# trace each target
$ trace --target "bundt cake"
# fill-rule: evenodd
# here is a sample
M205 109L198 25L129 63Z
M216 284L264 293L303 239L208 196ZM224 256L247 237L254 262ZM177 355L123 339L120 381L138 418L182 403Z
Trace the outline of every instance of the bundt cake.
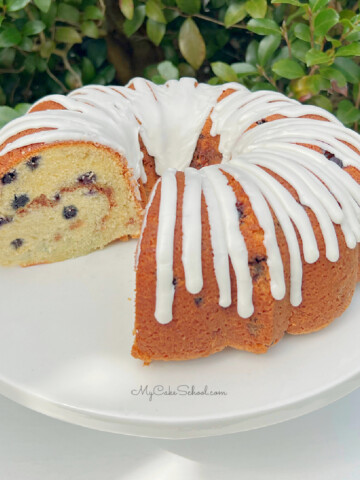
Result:
M146 363L156 360L181 360L206 356L229 347L261 353L280 340L285 332L296 334L312 332L323 328L342 313L350 303L359 274L360 210L360 136L345 127L331 114L317 107L303 105L273 91L250 92L238 83L210 86L186 78L159 86L138 77L124 87L86 86L66 96L52 95L38 101L26 115L9 123L0 131L0 265L30 265L61 260L88 253L114 240L140 236L136 256L136 291L135 336L132 354Z

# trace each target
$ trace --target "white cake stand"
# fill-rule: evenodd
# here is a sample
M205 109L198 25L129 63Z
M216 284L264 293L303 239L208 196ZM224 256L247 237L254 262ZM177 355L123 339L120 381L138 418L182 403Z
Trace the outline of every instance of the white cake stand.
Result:
M133 261L136 241L117 244L85 257L56 264L25 268L0 268L1 302L0 331L0 393L34 410L68 422L96 429L133 435L172 438L200 437L249 430L293 418L321 407L349 393L360 385L360 287L356 292L351 306L343 316L323 331L303 337L287 337L264 356L228 350L204 359L184 362L154 363L147 368L130 355L132 341L134 284Z

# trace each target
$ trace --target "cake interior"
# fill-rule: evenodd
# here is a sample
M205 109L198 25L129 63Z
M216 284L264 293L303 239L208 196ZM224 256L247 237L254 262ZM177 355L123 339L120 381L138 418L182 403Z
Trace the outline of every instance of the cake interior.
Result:
M1 177L0 200L2 207L0 214L0 265L26 265L58 261L86 254L120 238L137 237L140 233L142 218L141 201L133 195L132 177L120 155L105 147L97 146L90 143L77 143L72 142L44 147L32 148L21 163L3 173Z

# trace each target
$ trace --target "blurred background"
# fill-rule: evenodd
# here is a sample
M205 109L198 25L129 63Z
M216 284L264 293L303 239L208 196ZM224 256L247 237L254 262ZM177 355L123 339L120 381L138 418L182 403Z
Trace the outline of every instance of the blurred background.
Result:
M302 102L318 105L333 113L346 125L358 131L360 118L360 25L359 0L311 0L307 3L299 0L99 0L0 0L0 126L26 111L31 103L44 95L52 93L66 93L85 84L126 84L133 76L143 76L157 83L186 76L196 77L200 81L215 84L234 81L242 83L251 90L268 89L280 91Z

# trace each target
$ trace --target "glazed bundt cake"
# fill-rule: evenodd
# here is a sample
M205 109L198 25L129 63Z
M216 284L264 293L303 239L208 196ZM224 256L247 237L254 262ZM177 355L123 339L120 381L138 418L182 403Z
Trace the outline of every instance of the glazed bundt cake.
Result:
M4 265L27 265L57 261L88 253L114 240L140 236L136 256L136 302L135 341L131 354L147 363L153 360L180 360L207 356L228 346L259 353L264 352L287 332L295 334L312 332L321 329L342 313L350 303L359 274L360 210L360 140L356 133L346 128L331 114L317 107L304 105L272 91L251 92L237 83L211 87L186 78L158 86L138 77L125 87L87 86L66 96L52 95L41 100L23 117L10 122L0 133L0 263Z

